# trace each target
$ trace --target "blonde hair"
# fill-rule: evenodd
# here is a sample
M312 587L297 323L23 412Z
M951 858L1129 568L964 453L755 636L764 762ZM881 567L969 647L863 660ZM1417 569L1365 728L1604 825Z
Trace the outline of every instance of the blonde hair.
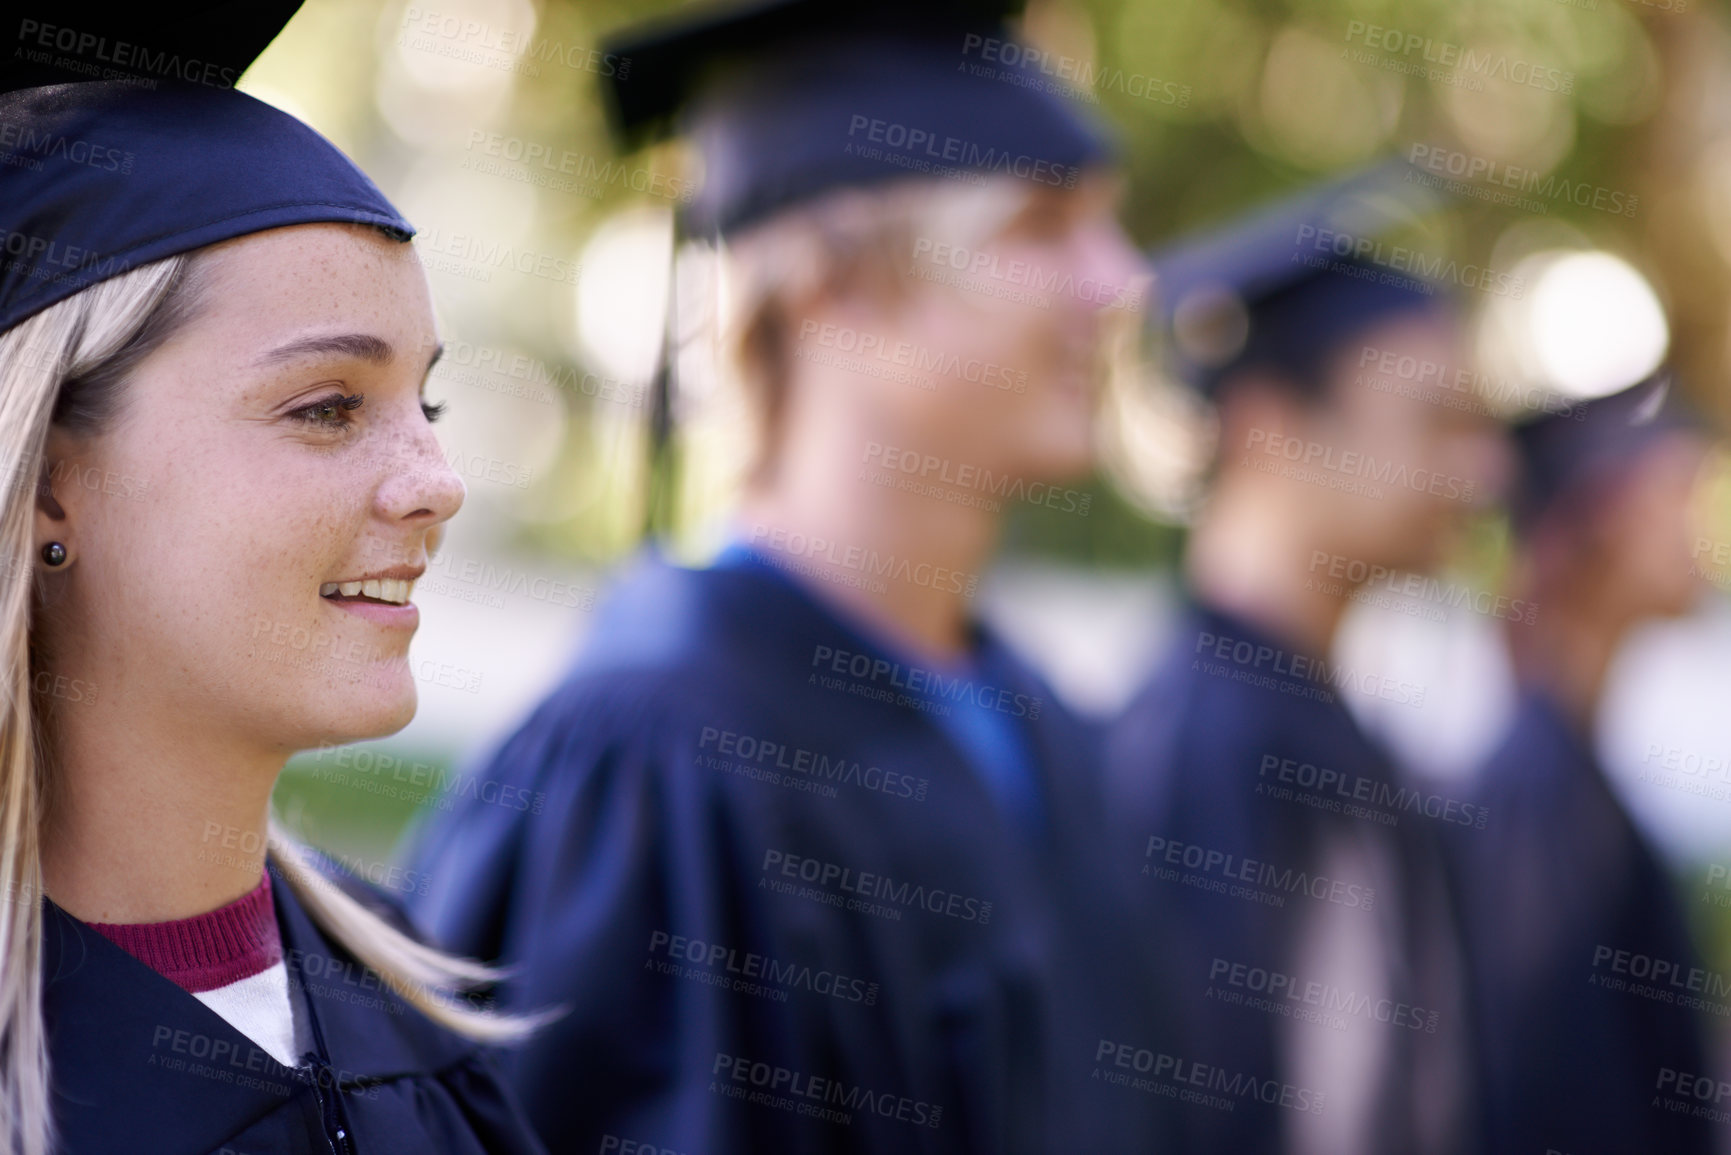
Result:
M113 417L133 369L184 322L197 305L196 252L149 263L91 286L0 333L0 469L6 480L0 499L0 655L4 689L0 701L0 881L8 896L0 905L0 1142L21 1155L47 1155L53 1143L41 960L43 925L40 827L52 780L48 716L31 692L36 655L31 628L37 609L34 581L34 517L50 426L93 433ZM546 1016L512 1016L476 1008L460 998L458 992L498 980L500 973L478 962L445 955L414 940L320 873L307 850L271 820L268 851L313 921L406 1001L440 1025L474 1039L495 1043L522 1038Z

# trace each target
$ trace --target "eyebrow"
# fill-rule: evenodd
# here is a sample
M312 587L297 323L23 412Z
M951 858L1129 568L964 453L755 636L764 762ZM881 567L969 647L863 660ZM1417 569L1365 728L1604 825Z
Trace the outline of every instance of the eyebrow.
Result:
M353 333L336 335L304 338L286 343L260 356L254 364L262 367L276 365L312 356L340 356L382 365L389 363L396 353L388 341L371 334Z

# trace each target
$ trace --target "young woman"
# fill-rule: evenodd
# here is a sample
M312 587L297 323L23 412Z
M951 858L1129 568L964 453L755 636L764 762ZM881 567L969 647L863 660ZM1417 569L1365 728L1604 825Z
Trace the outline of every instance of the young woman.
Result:
M0 638L6 664L0 729L0 1141L12 1152L332 1152L354 1155L539 1151L480 1044L519 1036L526 1023L474 1008L455 993L489 972L421 946L366 887L324 870L269 820L271 788L295 750L393 733L414 715L417 687L405 657L418 620L409 591L465 492L438 449L420 390L439 347L425 277L406 240L412 230L348 160L298 121L227 88L99 81L20 89L0 97L0 120L17 127L33 162L0 168L6 257L0 277ZM126 154L126 171L91 164L92 141Z

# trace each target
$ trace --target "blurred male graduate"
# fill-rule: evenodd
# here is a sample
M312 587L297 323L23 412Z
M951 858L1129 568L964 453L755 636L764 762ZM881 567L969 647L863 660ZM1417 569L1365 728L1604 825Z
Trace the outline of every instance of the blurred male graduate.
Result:
M1384 210L1401 187L1397 174L1377 169L1288 202L1155 259L1175 370L1213 402L1219 418L1218 458L1184 558L1188 600L1150 683L1114 727L1108 786L1126 868L1141 869L1145 900L1181 904L1182 931L1157 922L1154 933L1180 942L1175 982L1210 1097L1190 1107L1210 1128L1205 1150L1345 1155L1471 1150L1471 1072L1464 985L1436 825L1344 705L1349 695L1366 694L1422 708L1424 688L1334 663L1330 645L1355 591L1370 572L1422 571L1436 564L1450 525L1496 487L1503 454L1493 429L1464 411L1378 387L1364 369L1389 356L1436 366L1462 365L1456 308L1442 287L1336 252L1376 238L1408 209Z
M1715 1124L1695 1112L1691 1088L1702 1077L1715 1084L1698 1014L1677 1000L1707 994L1670 875L1613 792L1594 750L1593 728L1609 665L1629 631L1646 620L1683 614L1695 601L1702 583L1691 567L1690 498L1707 445L1705 435L1670 392L1668 373L1615 394L1526 422L1514 431L1521 467L1512 502L1516 539L1511 595L1537 608L1529 620L1509 621L1505 632L1519 692L1513 723L1481 771L1479 800L1490 816L1486 827L1454 838L1466 885L1470 953L1479 988L1491 1153L1559 1149L1580 1155L1626 1151L1705 1152L1715 1150ZM1628 988L1647 984L1658 993L1649 998Z
M614 1151L631 1142L676 1152L1089 1152L1166 1150L1169 1098L1145 1086L1132 1042L1163 1043L1157 975L1123 927L1125 873L1108 864L1093 737L973 615L970 600L996 539L1002 478L1026 491L1086 474L1106 327L1131 322L1145 268L1115 222L1111 153L1099 129L1019 53L998 19L951 5L856 6L797 0L702 15L611 47L632 64L610 91L622 127L639 135L675 115L702 152L705 180L684 227L725 243L736 315L728 333L754 406L761 449L726 551L708 569L681 569L649 555L625 572L568 679L494 755L487 774L546 794L539 815L474 804L425 832L419 850L437 883L417 913L443 944L516 967L506 1005L571 1008L516 1059L518 1087L553 1151Z

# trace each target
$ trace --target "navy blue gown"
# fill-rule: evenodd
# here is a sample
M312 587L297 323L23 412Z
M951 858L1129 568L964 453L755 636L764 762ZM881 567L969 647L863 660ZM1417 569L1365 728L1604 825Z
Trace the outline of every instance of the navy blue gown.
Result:
M1451 941L1458 900L1446 873L1439 823L1443 805L1400 786L1385 754L1365 735L1340 701L1341 685L1365 687L1361 674L1320 663L1236 615L1188 604L1151 679L1111 728L1107 794L1119 828L1118 854L1125 869L1140 871L1144 924L1167 944L1184 1037L1196 1063L1214 1069L1214 1101L1192 1103L1188 1124L1201 1130L1195 1150L1250 1155L1288 1150L1301 1113L1339 1111L1341 1094L1355 1087L1305 1083L1287 1068L1282 1032L1376 1031L1384 1067L1450 1095L1447 1124L1400 1113L1379 1124L1376 1151L1422 1151L1418 1137L1461 1126L1472 1099L1462 963ZM1410 913L1382 948L1393 962L1381 994L1299 959L1296 943L1307 919L1335 915L1371 934L1391 905ZM1386 866L1381 872L1331 872L1321 848L1339 838L1357 839ZM1377 685L1375 692L1415 695L1417 688ZM1456 804L1448 821L1470 820Z
M480 771L538 801L524 810L470 801L420 833L418 858L435 880L415 915L446 946L517 968L501 995L511 1008L567 1007L568 1013L516 1056L512 1067L533 1121L553 1152L611 1150L632 1141L683 1153L1163 1151L1166 1099L1110 1079L1115 1043L1150 1036L1161 983L1122 924L1121 876L1106 861L1097 777L1098 739L988 633L978 635L973 673L959 682L887 652L766 561L749 556L693 572L647 557L624 576L572 673ZM949 726L960 710L989 710L1000 733L1012 733L1032 775L1033 819L998 801L987 768L972 762Z
M1688 973L1699 966L1668 873L1614 796L1589 744L1543 694L1524 693L1509 734L1483 767L1481 793L1491 819L1485 832L1464 832L1455 847L1470 904L1469 941L1481 1008L1490 1153L1559 1150L1581 1155L1652 1151L1685 1155L1714 1151L1715 1124L1692 1112L1701 1101L1660 1080L1665 1069L1693 1078L1710 1074L1699 1019L1678 1001L1693 994L1722 1002L1700 987L1691 992ZM1664 961L1676 969L1656 979L1642 959Z
M285 880L276 873L272 890L290 979L303 991L319 1053L299 1069L286 1068L189 993L51 902L44 903L44 999L58 1155L502 1155L541 1155L542 1150L486 1051L428 1021L324 936L303 911Z

